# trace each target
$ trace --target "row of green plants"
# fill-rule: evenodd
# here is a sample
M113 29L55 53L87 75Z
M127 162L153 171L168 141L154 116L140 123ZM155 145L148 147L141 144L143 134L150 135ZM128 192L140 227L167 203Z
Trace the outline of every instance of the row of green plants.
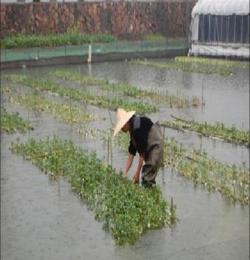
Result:
M249 193L249 187L250 181L249 177L250 173L246 167L239 167L227 163L223 163L213 158L209 157L206 153L202 153L196 150L190 150L185 148L175 140L167 138L164 141L164 158L163 165L170 168L185 177L192 180L196 186L199 184L206 188L209 191L218 191L225 197L235 202L237 201L244 205L248 205L250 200ZM116 142L122 149L127 150L129 140L126 134L119 134Z
M181 60L175 59L168 59L170 60L160 62L151 60L137 60L131 61L132 63L142 65L150 66L161 69L174 70L179 70L187 72L203 73L208 74L218 74L224 76L229 76L233 75L233 71L231 67L227 67L223 65L202 63L193 62L186 62Z
M40 80L29 77L25 75L17 75L13 74L5 77L7 80L27 86L37 90L44 91L49 91L53 93L57 93L59 96L71 98L73 100L96 106L110 109L114 110L118 107L122 107L127 110L134 110L140 113L148 113L157 111L157 106L144 102L131 102L123 98L94 95L84 90L72 88L65 87L50 80Z
M74 125L74 128L79 135L85 138L96 138L97 136L101 136L105 134L104 131L96 128L92 128L87 125L88 122L97 119L94 115L89 114L79 108L66 103L61 104L56 102L52 102L37 93L28 95L18 95L14 94L12 89L4 85L2 88L2 93L7 101L13 104L20 105L31 111L36 112L46 113L69 124Z
M72 71L64 69L56 69L58 70L54 70L49 73L50 76L58 78L62 80L69 80L77 82L85 86L104 86L109 84L109 82L108 80L98 79L91 76L85 75L83 75L72 70Z
M249 147L250 145L250 132L239 129L234 126L230 127L226 127L223 123L219 122L215 124L210 124L206 122L202 123L200 123L194 120L188 120L181 118L176 118L175 116L174 120L168 121L163 121L162 124L167 127L172 128L179 130L184 130L182 129L193 131L208 137L214 137L228 141L233 143L245 145Z
M1 108L1 134L2 132L10 134L18 132L25 133L30 130L33 130L31 123L26 120L25 120L17 113L11 113L7 112L5 108Z
M42 96L37 94L21 95L14 95L13 91L9 88L3 85L3 92L8 100L12 103L20 105L30 110L37 112L44 112L62 120L67 123L76 124L85 123L93 120L96 118L92 115L87 113L81 109L70 104L65 103L59 103L49 100Z
M175 61L184 63L193 64L193 63L209 65L216 66L224 66L228 68L241 68L246 69L244 68L249 68L249 63L244 61L239 61L224 59L209 58L188 56L177 56L179 57L175 57Z
M206 154L202 154L194 150L189 152L176 142L167 139L165 149L165 165L167 165L181 173L182 175L193 179L195 183L200 183L207 187L209 190L216 189L226 196L245 204L249 198L246 194L246 192L249 187L249 172L245 169L240 169L231 165L219 162L217 160L209 158ZM53 105L37 95L25 96L11 96L12 101L35 111L42 111L51 113L56 117L62 118L66 123L78 122L82 122L82 120L86 120L86 115L83 114L81 117L77 117L72 113L73 109L69 107L65 110L65 108L60 108L61 105L57 104L53 107ZM118 142L121 145L127 149L128 140L126 135L119 135ZM86 129L79 129L79 133L84 134L88 134L92 136L102 135L102 137L106 136L106 139L109 134L101 133L86 133ZM90 128L89 131L93 131ZM77 115L79 115L78 111Z
M157 102L161 102L165 103L171 107L178 108L191 107L189 106L195 107L199 106L201 103L199 98L195 96L190 99L189 98L166 93L158 93L154 91L144 90L140 89L135 86L129 84L123 83L110 83L108 80L98 79L67 70L57 70L50 73L50 75L63 79L67 80L76 81L84 85L96 85L100 86L104 90L115 92L119 92L128 96L138 98L149 98Z
M40 35L20 35L8 37L1 39L1 48L9 49L14 48L20 48L41 47L52 47L70 45L78 45L90 43L104 43L113 42L117 40L114 36L107 34L82 34L73 32L71 33L60 34Z
M250 181L249 177L250 173L248 169L244 166L240 167L231 164L225 163L219 161L214 158L208 156L206 153L195 150L189 150L185 148L176 141L170 139L166 139L165 148L165 165L169 165L173 169L177 171L182 175L190 179L192 179L195 184L201 184L210 191L218 191L224 196L235 202L237 201L243 204L249 205L249 187Z
M159 188L147 189L133 183L119 174L110 166L105 165L97 158L95 154L90 154L83 150L74 146L73 141L63 140L56 137L50 139L40 140L31 139L24 143L18 143L12 144L11 149L12 152L23 156L23 158L30 161L51 177L55 178L59 176L67 176L71 184L72 188L89 206L95 213L96 219L103 222L104 228L110 232L118 245L122 245L126 243L133 244L140 238L143 233L150 229L154 229L161 228L167 224L169 225L176 220L175 212L171 212L170 207L163 197Z
M242 170L230 165L221 163L213 159L207 157L206 154L201 154L196 151L191 152L178 145L174 143L170 142L168 146L164 148L167 152L169 147L171 148L167 156L164 157L168 159L167 160L166 164L177 170L187 177L192 178L197 183L197 171L204 172L208 171L204 177L204 173L201 177L200 175L199 183L201 183L209 189L216 189L228 197L230 197L234 200L238 200L244 203L248 199L245 192L241 192L239 196L237 190L245 190L246 192L246 187L249 187L249 180L248 178L248 183L246 186L247 180L245 179L249 177L249 173L246 169ZM33 110L40 102L34 97L30 96L30 103L28 98L26 99L21 96L20 100L23 100L22 105L26 106L34 101ZM183 169L176 166L176 162L180 162L181 161L188 163ZM218 176L223 178L223 182L218 182ZM224 177L225 172L228 173L227 178ZM194 165L199 165L199 167L193 168ZM241 180L237 182L239 175ZM124 143L129 143L126 139ZM175 151L183 151L180 153ZM99 132L94 134L100 134Z

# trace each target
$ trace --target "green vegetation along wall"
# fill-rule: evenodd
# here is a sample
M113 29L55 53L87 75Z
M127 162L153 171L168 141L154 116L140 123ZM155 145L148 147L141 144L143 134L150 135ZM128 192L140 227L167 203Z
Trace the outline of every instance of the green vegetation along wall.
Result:
M162 2L127 2L123 1L111 2L88 2L66 3L17 3L1 4L1 38L21 34L29 35L34 34L42 34L71 32L92 33L108 33L116 36L121 39L139 39L144 35L154 33L160 33L170 38L179 37L187 37L191 18L191 12L196 0L181 0L175 1L170 0Z

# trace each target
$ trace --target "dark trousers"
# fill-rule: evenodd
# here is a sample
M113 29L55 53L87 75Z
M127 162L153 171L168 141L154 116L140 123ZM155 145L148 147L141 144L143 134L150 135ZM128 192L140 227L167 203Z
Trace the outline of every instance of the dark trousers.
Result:
M148 139L148 145L147 150L145 154L145 164L143 165L142 172L142 186L149 187L156 183L155 180L158 171L161 165L163 158L163 139L160 127L161 126L156 123L151 128L149 132Z

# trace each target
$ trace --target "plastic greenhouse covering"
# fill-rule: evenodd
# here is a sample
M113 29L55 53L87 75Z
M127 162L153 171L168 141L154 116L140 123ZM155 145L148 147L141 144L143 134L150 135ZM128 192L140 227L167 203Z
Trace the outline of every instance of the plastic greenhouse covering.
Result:
M190 54L199 55L226 56L233 56L249 58L249 31L250 27L249 4L249 0L199 0L193 9L192 14L191 33L192 31L192 43L190 51Z
M204 14L223 15L233 15L231 14L245 15L249 14L249 0L199 0L193 9L192 13L192 17L193 17L198 14Z

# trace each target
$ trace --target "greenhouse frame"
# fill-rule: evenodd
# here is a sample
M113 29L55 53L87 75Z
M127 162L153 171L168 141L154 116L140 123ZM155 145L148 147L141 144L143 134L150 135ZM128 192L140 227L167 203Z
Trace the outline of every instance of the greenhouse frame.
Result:
M194 7L192 11L191 32L191 47L189 51L189 55L202 56L222 56L226 57L249 58L249 31L250 27L249 0L199 0Z

